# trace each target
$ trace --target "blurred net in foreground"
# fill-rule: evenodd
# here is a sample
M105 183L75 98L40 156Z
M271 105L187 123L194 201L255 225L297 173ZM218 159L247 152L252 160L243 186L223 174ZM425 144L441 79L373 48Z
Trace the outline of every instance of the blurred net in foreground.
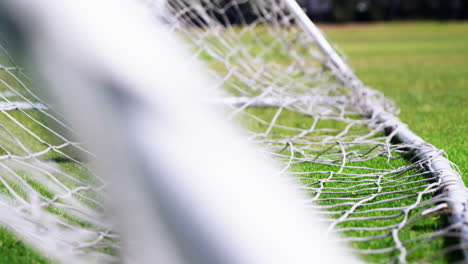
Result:
M113 259L117 251L117 235L112 232L104 213L105 195L103 191L105 184L93 171L89 166L89 160L92 156L81 144L75 141L76 134L66 121L52 107L37 96L34 91L36 85L13 59L11 55L4 47L0 45L0 196L0 221L29 241L33 241L35 245L49 256L48 252L51 248L58 249L51 256L81 255L85 259ZM12 45L8 39L2 39L1 45Z

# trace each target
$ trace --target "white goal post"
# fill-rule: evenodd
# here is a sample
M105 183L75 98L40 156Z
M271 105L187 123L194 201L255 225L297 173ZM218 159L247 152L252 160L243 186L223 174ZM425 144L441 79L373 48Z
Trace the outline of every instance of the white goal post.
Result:
M148 262L154 260L165 263L307 263L314 261L341 263L359 259L370 262L448 262L466 259L468 242L467 190L455 165L439 150L416 135L396 117L398 108L380 93L364 85L294 0L195 0L99 1L83 0L72 4L57 0L9 1L1 2L0 37L0 140L0 221L50 258L63 262ZM41 84L31 79L22 64L29 65ZM48 101L40 93L41 89L53 94ZM78 143L81 136L86 144Z

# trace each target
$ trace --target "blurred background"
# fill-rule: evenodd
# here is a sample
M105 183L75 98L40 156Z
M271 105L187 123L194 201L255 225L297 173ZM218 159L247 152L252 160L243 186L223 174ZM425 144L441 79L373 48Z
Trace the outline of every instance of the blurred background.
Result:
M314 22L331 23L356 22L372 22L383 21L406 20L439 20L443 21L450 20L463 20L468 19L468 0L297 0ZM242 10L246 20L251 21L255 19L255 15L247 1L238 5ZM240 23L239 19L235 12L226 12L231 23ZM218 0L221 7L223 3L229 4L232 0Z
M380 21L403 20L412 19L449 20L468 19L468 0L297 0L307 11L308 15L312 17L315 21L326 22L349 22L353 21L360 22Z

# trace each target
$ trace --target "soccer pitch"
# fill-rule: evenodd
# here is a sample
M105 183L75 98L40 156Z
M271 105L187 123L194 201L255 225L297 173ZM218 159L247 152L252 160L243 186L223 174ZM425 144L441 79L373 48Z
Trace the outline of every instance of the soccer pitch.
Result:
M333 27L322 27L330 38L350 57L349 62L363 82L367 85L384 93L386 97L394 100L401 110L399 117L402 121L408 124L412 130L428 142L446 151L451 161L458 165L461 171L464 182L468 184L468 143L466 139L466 131L468 127L468 53L467 36L468 23L409 23L376 24L372 25Z
M468 23L394 23L386 24L331 26L322 27L331 40L336 43L350 58L349 62L365 84L383 92L387 98L394 100L401 109L400 119L425 140L446 151L452 161L459 165L463 176L467 174L467 145L464 133L467 127L467 109L468 62L468 37L464 33L468 31ZM31 250L3 228L0 234L0 263L49 263L47 259ZM413 257L423 256L425 252L435 251L442 246L441 241L435 241L418 250ZM423 222L418 224L421 228L410 231L408 235L419 235L429 228L437 228L437 219L432 222ZM296 165L291 169L298 172L322 170L318 165ZM380 256L366 257L370 262L387 262L392 255L384 254ZM373 164L365 164L366 167L386 167L386 161L372 160ZM275 111L262 110L257 115L268 119ZM377 246L370 243L357 245L360 248ZM403 165L405 161L400 159L394 165ZM290 117L291 124L300 122ZM389 241L382 240L374 243L384 243ZM464 178L465 183L468 183L468 178Z

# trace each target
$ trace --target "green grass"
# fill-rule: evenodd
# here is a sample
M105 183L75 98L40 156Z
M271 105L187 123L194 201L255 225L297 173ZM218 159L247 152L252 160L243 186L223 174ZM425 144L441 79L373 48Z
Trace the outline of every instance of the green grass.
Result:
M349 61L356 73L366 85L383 92L387 98L394 100L401 109L400 119L409 125L412 130L428 142L445 150L451 160L459 166L464 182L468 184L468 146L466 133L468 126L468 44L468 23L414 23L407 23L334 26L324 27L326 34L334 42L350 57ZM417 261L420 257L425 257L445 246L443 239L437 239L414 253L409 260ZM436 228L433 224L439 222L426 219L407 231L405 236L419 235ZM372 256L365 256L366 260L372 262L385 262L395 257L392 253ZM385 165L377 161L373 166L378 168ZM438 262L445 263L448 259L440 258ZM370 247L380 247L383 245L370 245ZM362 249L365 245L354 245ZM386 243L384 238L380 243Z
M468 142L467 138L468 118L468 23L399 23L324 27L327 34L349 57L349 61L357 74L365 84L383 92L387 98L393 99L401 109L400 119L409 125L411 129L425 140L442 149L449 155L450 160L457 164L461 170L464 183L468 184Z
M424 139L437 147L445 150L451 160L459 166L464 181L468 184L468 146L466 132L468 125L468 44L468 23L414 23L405 23L333 26L323 27L329 38L338 45L349 57L349 62L362 81L367 85L384 93L387 98L394 100L401 109L400 119L409 125L412 130ZM419 221L405 229L400 236L402 240L436 231L439 222L437 217L430 217ZM432 241L409 255L407 260L416 262L427 257L447 246L447 240L440 238ZM393 243L389 237L369 242L352 243L355 248L363 249L370 248L382 248ZM374 263L384 263L394 260L398 252L362 256L365 260ZM302 164L292 169L300 171L332 170L328 167L314 164ZM388 168L384 159L366 162L365 167ZM344 234L354 236L373 236L386 233L353 231ZM449 261L448 256L432 260L437 263L445 263ZM369 222L368 226L376 227L384 225L383 221ZM352 221L340 225L340 227L351 227L357 224ZM389 220L385 224L398 223L401 217ZM396 160L394 166L404 165L405 161ZM414 202L414 198L403 201L407 204ZM339 197L332 193L324 198ZM398 206L395 202L384 207ZM328 187L347 187L335 184ZM350 207L341 207L336 210L346 210ZM357 195L363 195L367 193L356 191ZM377 215L389 215L392 213L377 213ZM391 184L387 184L388 189L392 191ZM418 187L416 184L404 188ZM364 216L371 216L376 214L369 213ZM330 201L336 204L343 201ZM359 169L352 172L359 173Z
M416 170L412 168L404 169L408 163L404 158L394 154L395 159L389 160L392 166L401 170L390 172L386 157L379 157L363 162L347 162L343 172L339 174L341 161L332 165L315 162L297 162L292 165L291 170L295 173L300 173L301 183L310 188L318 188L321 180L327 179L331 172L335 173L333 177L334 182L324 182L324 189L316 203L328 211L335 212L349 211L357 202L370 196L376 194L377 188L375 184L378 176L382 175L381 181L382 193L356 208L353 214L341 223L337 224L338 229L359 227L361 230L349 230L340 233L347 237L369 237L384 236L370 241L355 241L350 243L353 248L361 250L388 248L394 246L393 240L389 229L374 231L365 230L361 228L382 228L400 223L404 217L401 209L394 209L403 206L409 206L417 202L416 194L424 190L432 180L427 173L420 172L415 176ZM411 211L409 215L410 219L414 218L411 224L407 224L399 234L399 238L403 241L407 241L433 233L438 230L439 222L439 216L435 215L423 218L418 215L424 208L418 208ZM432 257L435 252L439 252L448 245L443 237L439 237L423 245L424 239L404 244L409 249L421 246L408 254L406 259L411 262ZM315 121L313 117L284 109L282 113L276 120L277 125L306 129ZM346 123L328 120L320 120L315 124L316 131L306 136L318 139L324 136L336 135L336 132L327 131L318 133L317 129L332 128L342 131ZM395 259L399 254L399 250L392 250L388 252L361 255L363 259L372 263L386 263ZM248 108L247 112L265 120L271 120L278 110L274 108ZM242 125L247 127L251 132L262 133L269 126L251 119L247 119ZM341 153L336 143L332 142L324 146L318 146L318 150L308 150L306 154L314 156L325 149L334 147L326 153ZM282 128L273 128L270 133L272 138L281 135L297 135L297 131L293 131ZM360 136L364 127L356 125L356 130L350 129L348 135L357 132ZM422 196L422 201L426 201L433 197L433 193L428 192ZM369 219L363 221L355 217L375 218L384 216L388 219L373 220ZM446 258L437 258L432 263L446 263ZM328 216L333 219L341 218L342 213ZM290 149L285 149L280 153L289 156ZM295 158L301 158L304 156L296 152ZM312 197L317 193L312 189L310 193ZM349 188L345 192L336 188ZM373 174L375 170L379 171L378 175ZM367 147L360 145L359 149ZM295 143L296 148L301 144Z
M58 146L66 142L52 133L41 124L45 125L66 138L72 138L71 132L46 115L39 111L29 110L0 111L0 156L8 154L26 157L28 153L15 141L19 140L30 153L37 153L45 150L50 146ZM50 258L37 252L15 236L5 227L0 227L0 263L53 263ZM51 150L37 158L41 161L92 185L100 185L84 166L64 156L61 152L77 160L81 160L85 155L77 148L73 146L60 147L55 151ZM49 199L53 198L55 194L50 191L38 177L44 175L36 170L9 159L5 159L0 162L9 168L43 196ZM22 84L4 70L0 70L0 93L5 94L9 91L8 100L15 101L25 101L20 96L11 94L10 87L33 102L38 101L23 88ZM0 168L0 175L18 195L28 202L30 198L26 193L23 185L5 169ZM91 224L80 220L70 214L70 211L52 205L44 208L79 226L91 226ZM71 189L81 185L58 173L51 172L59 181ZM99 201L99 196L88 189L79 193ZM12 66L10 61L0 52L0 64L4 66ZM9 190L1 183L0 190L1 196L10 195ZM97 205L81 198L77 198L92 208L97 210ZM32 131L37 137L43 140L46 144L27 133L25 129ZM37 165L33 159L25 159L25 163L32 165ZM19 77L26 86L31 87L30 83L23 77ZM58 199L57 202L68 203L62 199ZM22 76L16 71L12 72L17 76ZM20 123L24 127L20 127L16 122ZM0 101L4 101L2 96Z
M468 23L414 23L405 23L334 26L323 27L329 38L338 44L350 58L350 63L365 84L383 92L390 99L394 100L401 109L400 117L402 121L408 123L411 129L427 141L446 151L452 161L459 165L464 181L468 182L467 173L467 153L464 133L467 126L467 114L468 68L468 36L463 33L468 32ZM400 239L405 240L433 233L438 229L439 216L422 218L407 226L399 235ZM448 246L448 239L441 237L431 241L414 251L408 253L407 261L413 262L432 257L434 253ZM305 129L309 127L313 120L302 115L284 111L278 119L277 124ZM320 197L334 199L321 201L321 205L336 205L346 201L341 198L354 198L363 197L372 193L359 188L352 194L338 194L329 193ZM388 236L369 242L352 242L353 247L361 250L383 248L394 245L392 238ZM336 167L311 163L302 163L292 167L293 171L300 172L323 171L337 171ZM384 263L395 260L399 252L394 251L386 253L362 256L365 260L374 263ZM372 206L363 206L358 210L385 208L411 204L417 201L415 197L401 201ZM249 109L248 112L265 120L271 120L276 113L276 109ZM426 183L410 184L404 187L397 187L390 181L382 185L389 191L415 188L418 192L424 189ZM403 216L396 216L387 220L370 221L364 224L368 227L380 227L390 224L398 224ZM376 159L360 165L377 169L389 169L385 159ZM350 236L372 236L389 234L389 232L347 231L343 234ZM264 131L266 126L254 121L244 123L249 129L258 132ZM377 216L390 216L396 212L371 212L359 215L368 217ZM341 228L363 226L356 221L351 220L337 226ZM309 175L313 180L302 180L305 185L327 177L326 175ZM435 263L448 263L453 254L430 260ZM272 129L271 134L291 135L296 132L279 129ZM390 194L374 199L373 201L404 196L404 194ZM328 188L349 187L354 183L336 184L328 184ZM345 172L359 174L369 172L361 169L346 169ZM396 167L406 164L406 160L398 159L392 163ZM330 210L349 210L352 206L344 205ZM414 173L414 170L395 178L405 182L405 176ZM422 244L418 241L407 244L409 248ZM335 127L341 123L329 123L324 127ZM410 216L416 216L421 209L412 211ZM423 200L429 199L432 195L424 195ZM426 176L419 176L417 180L422 180ZM280 56L274 60L283 60ZM260 29L256 34L262 34ZM363 177L357 180L367 179Z
M44 257L34 250L30 249L24 242L18 239L7 230L4 228L0 228L0 263L27 263L34 264L51 263L51 261Z
M394 24L383 24L354 26L347 28L331 27L326 30L329 37L338 44L350 58L350 62L359 77L368 85L383 92L387 98L394 100L401 109L400 119L408 124L412 130L424 139L437 147L445 150L451 160L459 166L464 182L468 184L468 146L466 133L468 126L468 44L468 23L396 23ZM430 252L445 245L441 244L433 244L429 247L422 248ZM442 263L447 260L439 259ZM377 258L371 261L378 262Z
M468 107L468 44L468 23L413 23L402 23L335 26L324 26L325 31L331 40L336 43L350 58L350 63L364 83L383 92L389 98L395 101L401 109L400 119L409 124L411 129L427 141L446 151L452 161L460 167L465 183L468 183L468 158L465 131L468 127L467 117ZM32 250L3 227L0 231L0 263L49 263L49 260ZM437 228L438 219L428 218L410 226L402 236L413 237L430 232ZM439 239L430 243L411 255L410 260L415 260L428 255L444 246L444 241ZM310 117L286 113L284 122L290 126L308 128L312 121ZM293 166L293 171L306 172L321 170L337 170L325 165L304 163ZM359 249L378 248L393 241L384 238L377 241L353 244ZM386 262L397 256L394 252L364 257L368 262ZM31 123L20 113L11 113L19 120L46 138L47 132ZM384 159L376 159L364 164L353 164L376 168L389 168ZM251 111L267 120L275 114L274 110L261 111L253 109ZM66 170L73 171L86 177L86 173L81 172L71 164L66 163L61 165ZM371 235L365 231L347 231L348 236ZM386 222L372 223L368 226L378 226L401 220L397 217ZM398 159L391 162L395 166L406 165L406 160ZM348 168L345 172L359 174L367 171ZM29 148L42 148L41 144L31 141ZM341 201L322 201L322 205L336 204ZM353 227L353 221L344 223L339 227ZM384 186L391 190L396 183L387 182ZM384 213L365 213L364 216L384 215ZM354 195L364 195L368 193L358 189ZM9 123L2 114L0 120L4 125ZM271 60L283 60L282 56L271 56ZM344 210L350 207L343 206L332 210ZM421 185L415 184L404 188L417 188ZM334 198L335 194L327 194L322 197ZM337 184L332 187L347 187L346 184ZM403 203L412 203L415 199L407 199ZM311 184L310 180L304 179L303 184ZM386 205L389 207L398 205L394 203ZM438 259L442 264L446 259ZM19 131L17 137L23 137ZM49 137L50 142L55 139ZM333 125L327 123L326 127ZM369 209L364 207L359 210Z

